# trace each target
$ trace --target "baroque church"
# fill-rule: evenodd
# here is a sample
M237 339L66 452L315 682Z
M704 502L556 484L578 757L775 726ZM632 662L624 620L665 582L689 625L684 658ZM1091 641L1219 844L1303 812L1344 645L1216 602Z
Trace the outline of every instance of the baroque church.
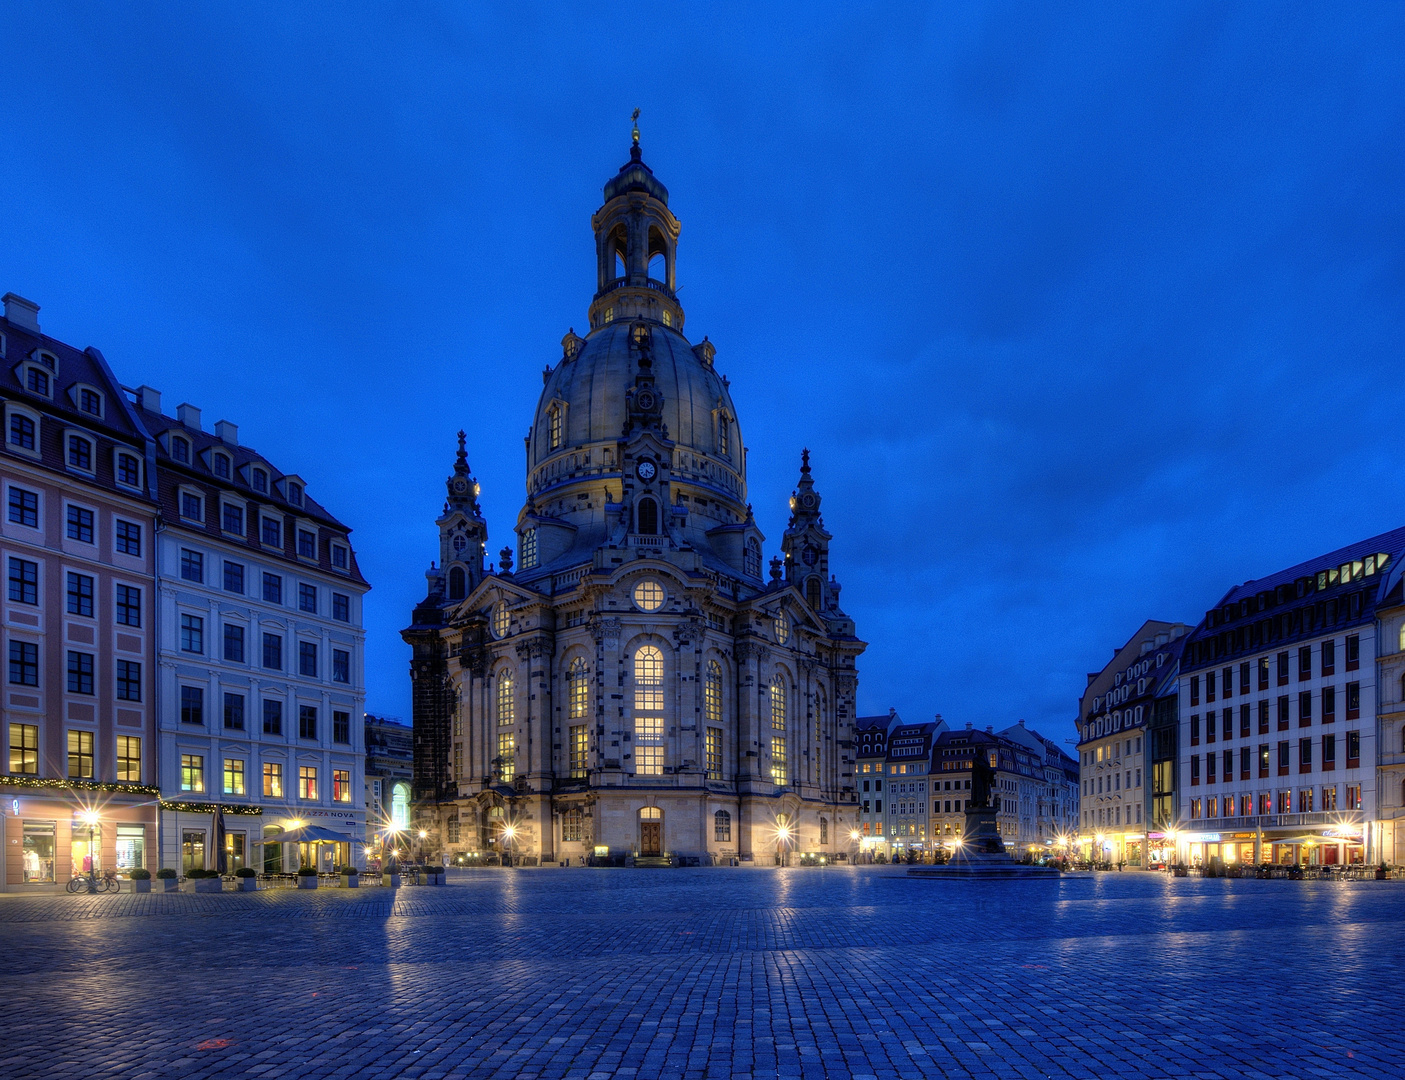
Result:
M780 555L763 564L763 539L747 500L747 457L727 378L717 371L712 343L689 344L676 291L676 249L681 224L668 207L668 191L642 159L636 127L629 160L605 186L603 204L593 217L598 278L585 337L567 333L559 359L543 371L544 387L526 439L526 494L511 546L502 548L496 568L485 564L488 536L462 434L439 528L440 554L404 639L411 644L418 827L434 830L447 855L512 856L524 862L785 862L806 853L844 859L853 849L857 817L853 757L857 657L865 647L842 609L807 451L803 455Z

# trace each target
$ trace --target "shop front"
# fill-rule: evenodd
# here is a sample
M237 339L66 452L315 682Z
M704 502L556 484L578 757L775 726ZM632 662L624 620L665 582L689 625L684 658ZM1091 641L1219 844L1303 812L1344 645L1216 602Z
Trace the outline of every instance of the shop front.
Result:
M57 892L74 877L113 870L123 879L135 868L150 869L150 855L155 849L157 822L155 791L125 785L119 790L106 790L107 785L93 785L92 790L65 790L57 785L26 787L0 783L0 891Z
M160 865L177 871L183 878L192 870L218 869L217 853L213 849L215 803L162 803L163 817L163 856ZM254 853L261 839L262 811L257 807L225 805L223 809L225 832L225 872L231 874L245 866L256 866Z

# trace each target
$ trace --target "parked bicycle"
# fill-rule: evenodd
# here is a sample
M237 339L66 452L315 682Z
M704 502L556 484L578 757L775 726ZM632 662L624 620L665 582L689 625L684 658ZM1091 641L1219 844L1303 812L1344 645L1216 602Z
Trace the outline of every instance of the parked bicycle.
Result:
M91 891L96 892L120 892L120 882L114 870L108 869L99 874L93 871L71 879L66 886L66 890L70 893L75 893Z

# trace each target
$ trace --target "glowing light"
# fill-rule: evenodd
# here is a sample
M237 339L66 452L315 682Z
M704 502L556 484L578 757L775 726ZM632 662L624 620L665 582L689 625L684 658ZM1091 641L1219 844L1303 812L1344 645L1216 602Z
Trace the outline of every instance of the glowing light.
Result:
M789 840L791 836L791 831L789 825L781 825L777 827L777 834L778 840L784 842Z
M515 826L509 824L504 826L503 833L504 838L510 841L515 837L516 830Z
M422 829L418 831L418 837L423 840L423 839L427 838L427 830Z
M84 823L91 827L96 825L99 819L99 814L94 810L88 809L81 812L80 817Z

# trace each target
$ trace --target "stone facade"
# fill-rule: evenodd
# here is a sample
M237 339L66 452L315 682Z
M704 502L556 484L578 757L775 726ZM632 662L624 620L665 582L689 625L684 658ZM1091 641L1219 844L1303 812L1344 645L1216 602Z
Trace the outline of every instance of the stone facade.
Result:
M559 360L544 371L544 388L527 439L527 496L517 521L515 548L502 548L498 567L486 566L487 534L462 438L439 526L440 555L405 638L411 644L418 811L442 838L448 854L502 852L530 860L669 858L773 861L794 852L848 853L857 824L852 737L860 640L840 604L815 485L805 453L780 551L763 574L762 537L746 500L746 451L726 379L715 369L712 343L686 341L675 289L675 248L680 229L665 189L643 162L636 142L593 219L599 268L586 338L567 333Z

